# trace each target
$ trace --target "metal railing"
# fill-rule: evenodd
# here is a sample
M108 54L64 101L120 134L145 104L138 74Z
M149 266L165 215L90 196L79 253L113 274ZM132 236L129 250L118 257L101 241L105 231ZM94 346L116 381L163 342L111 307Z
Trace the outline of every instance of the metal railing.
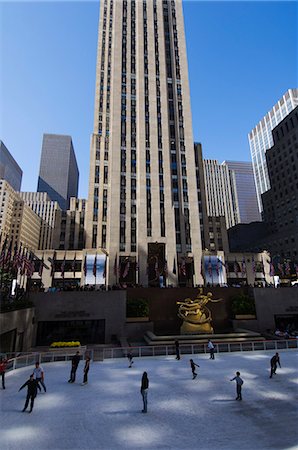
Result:
M132 352L133 357L144 357L167 356L175 355L175 345L162 345L158 346L149 346L106 348L84 349L80 352L83 359L87 353L93 361L102 361L105 359L115 359L122 358L127 356L128 351ZM292 339L290 340L274 340L235 342L228 342L214 343L215 352L219 353L234 352L245 352L271 350L275 350L298 349L298 339ZM38 352L22 354L10 359L7 364L7 371L13 370L32 365L36 362L44 363L64 361L68 361L72 359L73 354L65 353L62 350L58 352ZM186 354L204 354L208 353L207 344L180 344L180 351L181 355Z

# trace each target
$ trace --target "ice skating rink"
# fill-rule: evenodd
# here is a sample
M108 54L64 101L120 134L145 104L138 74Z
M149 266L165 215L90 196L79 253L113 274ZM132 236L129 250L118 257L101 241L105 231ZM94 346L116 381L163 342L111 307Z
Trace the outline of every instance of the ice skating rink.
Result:
M269 379L270 359L275 352L216 353L214 361L208 359L210 355L184 356L177 362L174 357L134 358L134 365L130 370L125 359L91 363L88 386L81 386L83 375L83 361L78 367L76 384L69 384L70 362L43 363L47 393L38 393L32 414L20 412L24 405L27 388L18 393L19 388L28 378L34 367L26 367L6 374L6 390L0 389L1 413L1 431L0 446L1 450L111 449L190 450L265 450L274 449L293 450L298 448L298 355L296 350L279 351L282 367L273 378ZM147 370L150 384L148 395L148 414L141 414L142 404L140 388L142 372ZM243 380L243 402L235 401L235 382L228 381L235 375L236 370L240 370ZM189 362L191 356L200 366L197 378L193 381Z

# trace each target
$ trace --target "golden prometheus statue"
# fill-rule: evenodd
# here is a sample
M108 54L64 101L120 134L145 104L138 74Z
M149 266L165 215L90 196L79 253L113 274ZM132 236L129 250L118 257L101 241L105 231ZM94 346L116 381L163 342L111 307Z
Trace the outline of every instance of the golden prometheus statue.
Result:
M215 333L211 324L212 319L211 312L205 305L209 302L215 303L223 300L221 299L212 300L212 293L208 292L205 296L203 293L203 289L201 288L198 293L196 298L194 300L187 298L183 301L177 303L179 306L178 312L178 316L183 320L183 323L180 330L182 334L198 334L203 333L210 334Z

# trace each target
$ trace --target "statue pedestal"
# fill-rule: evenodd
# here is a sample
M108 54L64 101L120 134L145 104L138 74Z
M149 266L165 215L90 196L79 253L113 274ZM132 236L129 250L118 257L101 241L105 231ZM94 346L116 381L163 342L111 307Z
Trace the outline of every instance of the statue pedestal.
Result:
M181 327L180 328L180 333L181 335L194 334L213 334L214 332L213 328L209 322L208 323L200 324L192 324L188 322L184 321Z

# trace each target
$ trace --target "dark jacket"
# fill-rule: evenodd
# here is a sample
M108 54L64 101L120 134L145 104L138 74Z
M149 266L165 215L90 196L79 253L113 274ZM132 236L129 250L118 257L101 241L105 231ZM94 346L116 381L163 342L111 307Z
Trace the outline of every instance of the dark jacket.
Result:
M23 389L23 388L27 386L27 391L28 395L35 397L36 397L37 393L37 386L38 382L34 379L32 380L30 379L22 385L19 390L19 391Z
M78 367L80 360L80 355L74 355L72 358L72 366L76 368Z
M148 377L142 377L141 390L141 391L147 389L148 389L149 385L149 381Z
M280 362L279 356L274 355L271 359L271 365L272 367L277 366L278 363L280 368L281 367Z

